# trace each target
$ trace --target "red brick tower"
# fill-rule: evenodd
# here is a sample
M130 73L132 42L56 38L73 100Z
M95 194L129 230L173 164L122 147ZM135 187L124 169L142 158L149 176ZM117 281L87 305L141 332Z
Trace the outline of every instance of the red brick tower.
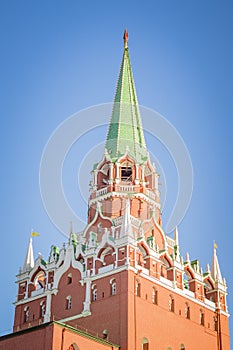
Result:
M117 344L124 350L169 350L187 349L192 350L229 350L228 313L226 303L226 283L221 274L215 246L211 270L208 266L204 274L197 259L191 262L187 253L185 262L180 254L177 228L174 233L174 239L167 236L162 227L160 208L160 196L158 188L158 175L150 160L146 147L128 51L128 33L124 33L124 51L106 143L103 159L94 166L88 209L88 224L83 232L75 234L71 227L69 242L60 249L53 246L47 263L40 255L34 263L31 239L23 268L18 275L18 296L15 305L14 333L22 335L22 330L32 329L31 342L34 333L54 320L73 329L93 331L107 341ZM53 345L47 349L60 349L63 333L57 331ZM75 346L80 350L89 349L87 339L86 344L77 341Z

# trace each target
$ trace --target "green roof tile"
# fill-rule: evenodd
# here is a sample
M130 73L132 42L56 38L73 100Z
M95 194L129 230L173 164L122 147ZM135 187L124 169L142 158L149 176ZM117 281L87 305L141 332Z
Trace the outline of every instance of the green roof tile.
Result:
M128 48L126 45L124 52L117 85L112 114L107 137L106 144L106 148L112 161L114 161L126 153L127 148L128 152L139 164L145 162L147 158L147 151L141 119L136 93L130 61Z

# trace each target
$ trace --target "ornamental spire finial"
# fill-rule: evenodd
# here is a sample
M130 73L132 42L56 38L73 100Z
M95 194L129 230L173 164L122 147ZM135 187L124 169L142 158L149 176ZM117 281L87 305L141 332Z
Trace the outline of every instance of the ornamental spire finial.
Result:
M70 224L69 239L69 243L70 245L72 241L73 229L73 224L71 220Z
M218 260L216 251L217 247L217 245L215 241L214 242L214 251L212 261L212 268L211 270L212 276L214 279L214 280L219 282L223 284L223 280L222 277Z
M126 28L124 31L124 37L123 35L124 43L124 49L128 48L128 32Z

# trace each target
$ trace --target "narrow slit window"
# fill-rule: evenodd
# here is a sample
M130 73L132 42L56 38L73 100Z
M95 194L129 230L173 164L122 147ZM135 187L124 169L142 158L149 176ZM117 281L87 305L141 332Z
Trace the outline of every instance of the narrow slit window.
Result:
M158 302L158 291L154 288L153 287L152 294L152 300L153 304L156 304L157 306Z
M111 288L111 293L112 295L116 295L116 282L113 282Z
M96 301L97 299L97 289L94 289L92 293L92 297L93 301Z
M72 305L72 300L71 296L68 296L66 299L66 308L67 310L71 309Z

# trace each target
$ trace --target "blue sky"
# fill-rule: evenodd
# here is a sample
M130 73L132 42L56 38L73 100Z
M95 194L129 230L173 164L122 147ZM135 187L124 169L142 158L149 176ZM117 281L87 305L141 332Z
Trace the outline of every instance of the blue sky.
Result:
M17 1L0 1L1 63L0 67L1 87L1 130L0 145L2 165L1 169L1 227L3 268L0 307L0 333L10 332L13 322L13 303L16 295L15 275L23 263L31 229L39 230L41 237L33 239L35 256L39 251L47 258L51 244L61 245L64 239L50 221L42 204L39 187L39 164L44 147L54 129L68 117L84 108L113 100L123 49L122 37L125 26L129 31L129 47L138 97L140 104L158 111L172 123L182 136L190 153L194 170L194 187L192 200L188 211L179 228L182 255L188 250L192 259L198 258L203 268L212 259L213 239L218 242L218 254L222 272L227 280L229 291L228 302L230 313L233 307L233 284L231 256L232 232L231 222L233 189L232 184L232 150L233 78L232 17L233 5L231 1L200 0L122 1L113 2L105 1ZM177 190L177 176L174 165L162 147L155 143L154 149L150 137L146 135L148 144L162 165L166 175L168 199L165 205L163 219L165 223L173 206ZM85 220L86 206L81 197L74 198L76 174L80 162L79 148L74 146L65 166L66 173L64 181L68 199ZM101 131L96 141L103 142L107 129ZM82 145L90 148L92 138L87 136Z

